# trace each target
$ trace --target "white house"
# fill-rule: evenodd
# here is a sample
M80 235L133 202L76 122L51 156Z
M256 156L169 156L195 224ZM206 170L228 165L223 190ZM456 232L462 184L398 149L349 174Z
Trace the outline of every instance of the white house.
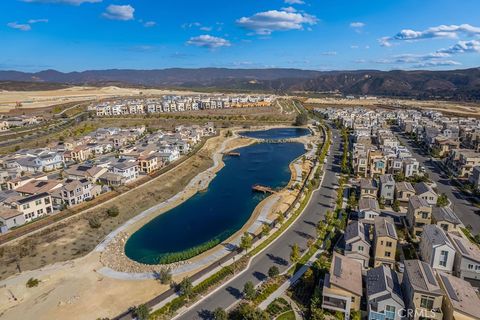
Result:
M427 263L434 269L446 272L452 272L454 264L455 256L456 252L454 247L442 228L437 225L433 224L424 226L419 248L423 260Z

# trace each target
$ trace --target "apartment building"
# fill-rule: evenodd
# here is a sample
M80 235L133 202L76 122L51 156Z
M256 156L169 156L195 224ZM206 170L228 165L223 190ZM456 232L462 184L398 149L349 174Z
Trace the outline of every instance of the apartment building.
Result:
M444 297L442 307L442 311L444 315L444 319L472 320L476 320L480 319L480 300L474 287L468 282L464 280L445 273L439 273L437 278L444 293Z
M406 304L406 317L413 320L428 319L442 320L443 318L442 306L443 300L443 292L436 278L435 277L433 269L426 263L419 260L404 260L405 269L402 281L402 289Z
M454 275L467 281L477 288L480 287L480 250L477 245L472 243L465 238L453 232L448 234L448 238L449 237L456 251L453 272Z
M386 217L374 217L374 267L377 267L383 265L389 266L390 268L394 268L395 260L396 250L398 239L394 224L393 219Z
M424 226L431 224L432 218L432 208L425 199L421 198L418 196L412 196L409 201L407 212L407 220L411 234L417 236L421 236Z
M397 273L390 268L382 264L381 266L368 270L366 277L366 295L368 318L370 320L403 320L403 310L405 306L403 299L403 294Z
M338 311L344 313L345 319L349 319L351 311L356 311L360 310L360 304L363 293L362 286L362 281L361 264L357 261L342 255L335 252L333 255L329 273L325 275L325 279L323 289L323 293L322 308L334 311Z
M422 260L426 262L435 270L451 273L453 269L456 251L451 242L442 228L434 224L424 226L422 236L419 247Z
M370 244L368 227L361 222L357 221L353 221L348 224L345 230L344 236L345 246L344 251L344 255L361 263L363 268L368 268L370 257L370 252L371 244Z

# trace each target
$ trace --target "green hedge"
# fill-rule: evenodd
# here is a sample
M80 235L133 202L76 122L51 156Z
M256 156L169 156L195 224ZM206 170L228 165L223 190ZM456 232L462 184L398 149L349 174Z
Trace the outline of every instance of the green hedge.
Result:
M220 243L220 239L213 239L209 241L197 246L188 249L180 252L167 253L159 257L157 263L160 264L168 264L181 261L187 260L196 256L214 247Z

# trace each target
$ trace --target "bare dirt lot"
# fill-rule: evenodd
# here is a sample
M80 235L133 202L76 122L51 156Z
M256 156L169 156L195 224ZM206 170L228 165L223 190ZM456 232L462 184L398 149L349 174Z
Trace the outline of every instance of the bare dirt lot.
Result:
M22 103L20 109L37 108L42 108L58 104L62 104L70 102L93 100L123 96L156 95L181 93L168 90L127 88L123 88L112 86L100 87L75 86L70 88L55 90L33 91L0 91L0 113L5 113L14 108L18 103ZM190 93L185 91L180 92L184 94Z
M425 101L401 99L379 98L375 100L355 99L323 98L310 98L305 101L307 105L315 107L327 107L331 106L344 107L349 107L360 106L370 108L382 107L399 108L409 108L439 111L449 115L464 116L480 117L480 104L476 103L445 101Z

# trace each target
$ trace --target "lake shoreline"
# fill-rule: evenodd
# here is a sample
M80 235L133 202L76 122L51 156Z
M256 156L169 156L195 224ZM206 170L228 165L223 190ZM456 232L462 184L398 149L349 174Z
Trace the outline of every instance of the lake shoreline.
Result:
M233 131L234 135L231 139L224 141L220 147L213 154L214 165L205 171L196 176L183 190L171 199L157 205L155 210L146 213L145 215L119 232L117 231L115 236L110 238L108 244L102 244L103 248L95 251L101 252L101 262L106 267L119 272L134 273L138 273L151 272L162 267L164 265L156 264L144 264L131 259L125 254L125 245L131 235L154 219L178 206L203 190L207 189L211 181L215 178L217 173L225 166L223 159L223 154L239 148L248 146L255 143L258 143L258 139L247 138L239 136L237 132L253 131L260 131L278 128L293 128L284 126L263 126L248 129L240 128ZM256 205L249 218L241 228L219 244L203 252L196 256L186 260L173 263L168 266L174 269L186 264L195 263L202 260L206 256L219 249L224 244L230 242L241 234L256 220L262 207L270 199L270 195ZM297 158L289 164L290 172L290 178L288 183L282 190L282 191L292 184L295 174L291 165ZM302 137L311 137L311 134ZM301 141L302 144L306 145L305 141Z

